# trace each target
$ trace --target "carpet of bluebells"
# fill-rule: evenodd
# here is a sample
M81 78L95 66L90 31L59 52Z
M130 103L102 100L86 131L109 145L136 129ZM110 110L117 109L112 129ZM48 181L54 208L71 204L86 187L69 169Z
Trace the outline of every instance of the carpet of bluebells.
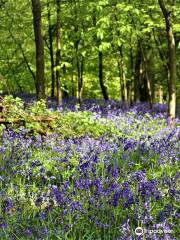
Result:
M163 240L178 239L179 233L178 227L180 212L178 208L180 200L178 185L180 174L178 167L180 153L180 122L179 118L175 119L175 127L166 127L166 105L155 104L151 111L146 104L137 104L130 107L123 103L112 101L105 103L101 101L86 101L81 108L72 103L66 103L66 110L59 108L62 113L75 112L75 114L91 113L88 117L87 125L94 121L99 123L98 128L105 127L107 123L115 130L111 132L102 131L102 135L94 136L87 132L78 136L74 135L62 138L60 134L56 133L46 135L29 135L25 127L18 131L14 129L6 129L1 131L0 138L0 239L34 239L99 240L123 240L144 239ZM141 227L146 231L139 237L135 232L136 227ZM51 100L49 106L52 112Z

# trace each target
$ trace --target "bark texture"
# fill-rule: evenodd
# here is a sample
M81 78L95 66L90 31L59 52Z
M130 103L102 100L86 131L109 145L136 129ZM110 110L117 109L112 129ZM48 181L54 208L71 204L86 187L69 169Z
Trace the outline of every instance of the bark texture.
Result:
M104 84L103 77L103 54L100 50L98 55L99 57L99 81L102 92L104 99L105 100L109 100L108 94L107 92L107 88Z
M44 47L42 34L41 29L41 4L40 0L32 0L32 7L33 17L34 33L35 37L36 53L36 88L37 96L38 100L43 99L45 99L45 90L44 71Z
M55 77L54 66L55 68L54 58L53 41L52 27L51 20L51 12L49 0L47 0L47 4L48 18L48 26L49 42L49 49L51 64L51 97L54 97L55 95Z
M169 74L170 74L169 78L168 87L169 93L168 112L168 119L169 117L168 125L171 125L176 115L176 48L175 39L173 31L172 26L171 12L168 11L165 5L163 0L158 0L159 4L160 7L164 17L166 25L166 29L168 45L168 60Z
M60 73L60 64L61 54L61 50L60 33L61 24L60 19L61 21L60 16L60 12L61 0L56 0L57 11L57 15L56 32L56 49L57 47L56 52L56 80L57 96L57 105L61 105L62 103L62 92L61 88Z

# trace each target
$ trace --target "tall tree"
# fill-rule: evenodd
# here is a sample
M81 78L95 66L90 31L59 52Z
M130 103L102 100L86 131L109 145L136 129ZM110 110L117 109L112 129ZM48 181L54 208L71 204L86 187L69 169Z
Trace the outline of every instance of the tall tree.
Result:
M140 42L138 39L137 50L135 63L134 78L134 100L135 102L139 102L140 100L140 88L141 74L141 70L142 58L142 54L140 46Z
M32 7L33 17L34 33L35 37L36 53L36 84L37 98L40 99L45 99L45 90L44 71L44 48L42 35L41 28L41 4L40 0L32 0Z
M169 119L168 123L170 126L175 117L176 113L176 52L175 39L172 26L172 12L168 11L165 5L164 0L158 0L159 4L160 7L164 17L166 25L166 29L168 45L168 57L169 63L168 61L169 73L170 73L168 87L169 92L168 109L168 115Z
M168 88L172 92L172 81L170 81L170 69L173 75L172 61L168 60L172 49L168 52L166 33L164 24L166 20L161 13L159 2L143 0L139 1L125 0L121 1L113 0L86 1L80 0L63 1L39 0L44 7L41 9L42 13L44 49L45 72L47 77L46 88L47 93L57 96L56 87L58 83L58 91L62 91L62 95L65 96L65 92L78 97L81 102L82 94L84 98L119 98L121 84L122 99L130 101L152 101L154 96L154 102L159 101L158 92L161 93L161 100L166 100L169 94ZM38 1L8 0L4 0L5 4L1 4L0 19L1 19L0 26L1 30L0 39L0 72L1 78L0 85L0 89L3 93L7 93L7 85L9 92L38 93L40 88L35 89L36 83L39 85L40 81L36 75L36 57L34 35L34 31L32 21L32 4ZM177 78L178 79L180 75L179 65L180 59L179 30L180 8L179 1L177 1L175 6L171 5L175 0L163 0L166 10L171 11L168 16L173 26L174 39L175 37ZM180 98L179 91L180 87L176 82L177 102ZM43 81L43 73L38 75ZM56 85L56 76L59 79ZM37 6L33 9L38 10Z
M98 70L99 82L101 89L104 100L109 100L108 91L107 93L107 88L104 82L103 69L104 71L103 66L103 54L102 43L103 35L103 31L100 26L97 31L97 36L95 36L96 44L98 48ZM94 27L97 27L96 10L97 9L94 9L93 14L93 23Z
M127 101L127 90L126 79L124 66L123 55L123 45L119 46L118 47L119 52L118 61L118 68L120 81L121 99L123 101Z
M151 46L146 43L147 46L141 44L141 48L143 64L144 72L144 86L143 90L144 94L144 101L149 102L150 108L154 107L153 106L152 91L152 78L150 69L151 63L151 57L152 59L151 52Z
M120 82L120 86L121 100L123 101L127 101L127 89L126 78L124 66L123 53L123 46L122 42L120 45L120 39L121 39L119 27L117 27L119 23L117 13L118 10L115 6L114 11L114 15L115 21L117 26L116 27L116 33L118 38L117 49L118 47L118 52L117 56L118 60L117 61L118 65L118 69Z
M84 45L84 41L82 38L82 32L84 32L83 22L81 22L82 28L81 27L78 20L80 19L80 15L81 11L80 12L81 6L80 1L74 1L74 13L77 20L76 20L74 24L75 36L74 44L75 52L75 56L77 68L77 86L78 84L77 90L77 94L78 100L80 104L82 103L83 87L83 81L84 63L84 58L80 52L80 47L81 49ZM79 14L78 12L79 9Z
M61 41L60 37L61 21L60 15L61 5L61 0L56 0L57 19L56 28L56 80L57 96L57 105L61 105L62 103L62 92L61 88L60 73L60 67L61 51Z
M102 92L104 99L105 100L109 100L108 94L107 92L107 88L104 83L103 74L103 55L102 50L99 50L98 54L99 62L99 81Z
M53 42L52 26L51 21L51 13L50 4L49 0L47 0L47 4L48 18L48 27L49 43L49 49L51 64L51 97L54 97L55 93L55 77L54 66L55 68L54 59Z

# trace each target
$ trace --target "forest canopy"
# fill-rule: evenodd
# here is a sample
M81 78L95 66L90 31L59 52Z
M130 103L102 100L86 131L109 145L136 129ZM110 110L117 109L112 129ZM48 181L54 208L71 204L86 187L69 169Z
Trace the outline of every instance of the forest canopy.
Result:
M150 106L155 102L165 103L169 101L169 109L175 107L175 102L179 102L180 74L180 2L172 0L149 0L139 1L125 0L121 1L113 0L72 0L68 1L62 0L53 1L49 0L16 1L10 0L0 0L0 7L0 80L0 94L25 93L36 94L39 99L49 96L56 97L60 104L62 97L74 96L78 98L80 102L84 99L93 98L115 99L130 102L150 102ZM175 115L173 109L169 115Z

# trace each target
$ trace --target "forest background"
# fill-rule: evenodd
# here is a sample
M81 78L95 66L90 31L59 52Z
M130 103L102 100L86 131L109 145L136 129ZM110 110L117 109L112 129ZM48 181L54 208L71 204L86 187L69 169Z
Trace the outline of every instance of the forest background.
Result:
M0 0L0 16L1 20L0 27L0 93L36 94L39 99L49 96L56 97L58 104L62 104L62 97L78 97L80 104L83 99L102 98L106 100L113 99L129 102L149 102L151 107L154 102L169 103L169 116L175 117L176 103L180 101L180 81L177 81L180 77L180 2L173 0L148 0L138 1L125 0L121 1L113 0L86 1L78 0L59 0L55 1L47 0L18 1L8 0Z

